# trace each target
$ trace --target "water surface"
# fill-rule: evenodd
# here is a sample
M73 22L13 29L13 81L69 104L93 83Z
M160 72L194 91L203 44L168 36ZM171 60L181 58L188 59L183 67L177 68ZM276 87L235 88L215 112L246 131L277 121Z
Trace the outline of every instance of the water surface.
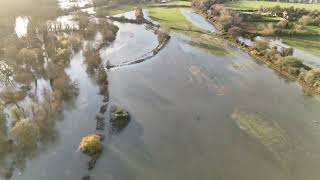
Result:
M202 29L206 30L210 32L216 32L218 31L213 25L208 22L200 15L190 10L182 9L181 12L185 18L196 26Z
M105 131L107 136L104 142L104 152L91 172L87 172L86 163L88 158L78 151L78 146L82 137L95 131L95 117L103 97L98 95L98 87L86 73L82 51L75 54L67 71L71 78L79 82L80 94L73 106L64 110L63 120L57 123L58 137L55 143L44 148L42 153L28 161L24 172L20 173L16 172L12 179L31 180L81 179L83 175L90 175L92 179L137 180L189 179L218 180L314 180L320 178L320 127L318 122L320 104L319 97L306 96L298 83L289 81L264 65L257 62L244 52L233 47L229 47L233 54L226 56L215 56L201 51L189 45L186 41L173 33L169 44L155 57L139 64L112 69L109 74L110 105L114 104L122 106L130 112L132 119L127 128L116 134L111 134L107 127ZM287 137L292 147L285 147L281 150L290 154L286 166L282 167L272 152L255 139L247 135L243 129L239 128L231 116L237 110L257 114L268 122L277 124ZM157 45L157 37L142 25L122 24L117 23L120 29L116 41L100 51L103 61L117 64L149 51Z

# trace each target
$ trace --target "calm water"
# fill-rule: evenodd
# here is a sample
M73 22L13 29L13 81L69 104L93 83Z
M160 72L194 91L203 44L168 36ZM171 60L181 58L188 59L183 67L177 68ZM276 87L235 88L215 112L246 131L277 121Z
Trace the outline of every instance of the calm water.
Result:
M86 73L82 52L75 54L71 61L71 65L68 71L72 79L79 81L80 93L73 107L65 109L63 120L57 123L58 135L57 141L46 148L36 157L28 161L24 173L15 172L13 179L30 180L60 180L79 179L88 174L94 179L129 180L165 179L242 180L314 180L320 178L320 124L318 124L320 103L319 98L306 96L298 84L287 80L263 65L258 63L244 52L230 47L234 54L226 56L214 56L201 51L189 45L179 36L172 34L172 38L166 48L155 57L143 63L111 70L109 77L109 87L111 104L121 105L131 113L132 120L127 128L119 134L108 135L104 143L105 150L91 173L86 170L87 157L77 150L82 137L95 131L95 116L102 102L102 97L98 95L98 88ZM299 149L293 153L286 168L281 167L271 152L237 126L230 116L236 109L250 113L257 113L267 121L276 122L288 137L288 141ZM142 26L127 24L118 24L120 28L117 38L111 46L101 50L103 62L120 63L151 50L157 43L157 37ZM292 151L289 147L281 150L285 152Z
M218 31L213 25L208 22L200 15L190 10L182 9L181 12L187 20L191 22L196 26L202 29L206 30L210 32L216 32Z

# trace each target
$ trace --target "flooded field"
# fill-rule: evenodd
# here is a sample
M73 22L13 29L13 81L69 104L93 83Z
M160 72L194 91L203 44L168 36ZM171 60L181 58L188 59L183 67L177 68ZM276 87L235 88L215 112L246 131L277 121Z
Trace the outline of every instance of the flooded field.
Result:
M85 36L77 50L72 50L69 63L64 70L71 82L76 82L78 91L74 99L65 103L57 121L53 125L52 133L48 133L51 138L40 145L33 155L20 162L12 155L1 157L0 174L12 163L12 177L6 179L23 180L56 180L79 179L90 174L91 179L136 180L190 179L217 180L314 180L320 178L320 123L319 119L320 97L305 94L298 82L292 82L255 60L246 53L232 46L228 46L228 51L233 52L226 55L213 55L192 46L185 35L170 33L171 38L166 46L156 56L141 63L107 70L107 86L110 99L106 100L100 85L95 78L94 74L89 71L88 50L100 46L104 37L102 28L90 38ZM143 24L111 22L119 28L115 39L96 51L101 59L100 66L125 63L150 51L158 44L158 37ZM102 131L105 136L103 143L104 149L93 170L89 171L87 165L89 158L79 150L79 143L84 136L96 132L96 117L105 100L109 106L107 113L102 115L106 120L106 127ZM111 128L109 111L112 104L127 109L131 117L130 123L120 132L114 133ZM216 32L215 28L198 15L188 11L181 11L186 17L200 27L211 32ZM46 25L57 23L70 27L81 28L81 24L72 16L62 16ZM22 17L16 21L16 32L18 36L24 36L28 20ZM36 86L30 88L42 92L53 83L45 76L41 77ZM76 2L60 1L61 8L67 8ZM118 15L133 18L133 12ZM77 6L84 7L89 1L81 1ZM78 33L72 33L67 36L78 38ZM50 61L45 61L42 67L47 67ZM60 47L67 46L65 42ZM28 98L24 103L28 104Z

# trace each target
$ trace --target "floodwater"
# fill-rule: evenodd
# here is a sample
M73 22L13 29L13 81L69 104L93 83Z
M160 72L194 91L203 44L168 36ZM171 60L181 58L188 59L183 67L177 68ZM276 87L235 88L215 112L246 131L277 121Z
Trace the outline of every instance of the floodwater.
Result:
M218 31L213 25L208 22L200 15L190 10L182 9L181 12L187 20L191 22L196 26L202 29L206 30L210 32L216 32Z
M95 131L95 117L103 97L98 95L99 88L86 73L82 51L75 54L67 71L71 78L79 83L80 93L72 107L65 109L61 120L56 125L58 137L56 141L44 148L42 152L33 158L28 160L24 172L15 172L12 179L21 180L58 180L80 179L85 175L90 175L92 179L135 180L192 179L215 180L314 180L320 178L320 125L318 121L320 113L320 98L305 95L298 83L289 81L264 65L257 62L244 52L233 47L229 47L233 53L227 56L213 56L191 46L174 33L168 44L157 56L139 64L112 69L109 74L110 103L125 107L131 114L131 121L127 128L117 134L108 133L109 129L105 130L107 135L104 145L104 150L94 169L89 172L86 167L89 159L77 149L82 137ZM109 46L101 50L103 61L117 64L136 57L152 49L157 43L157 38L142 25L118 24L120 29L116 40ZM256 138L251 136L232 119L235 110L259 115L264 121L277 125L280 134L285 134L290 146L281 146L281 153L291 154L285 160L285 166L275 156L273 149L267 148Z

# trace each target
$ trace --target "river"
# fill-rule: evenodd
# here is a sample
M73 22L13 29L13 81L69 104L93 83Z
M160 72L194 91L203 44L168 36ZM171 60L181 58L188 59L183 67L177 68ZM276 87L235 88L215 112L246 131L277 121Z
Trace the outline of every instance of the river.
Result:
M15 172L12 179L19 180L55 180L80 179L85 175L90 175L91 179L132 180L194 179L213 180L314 180L320 178L320 130L319 117L320 98L305 95L299 84L288 80L264 65L257 62L244 52L234 47L229 47L232 54L221 56L209 54L189 45L183 36L171 33L172 37L167 46L156 56L142 63L113 69L109 73L110 104L122 105L130 112L132 119L127 128L120 133L112 134L105 130L107 135L104 145L104 150L94 169L88 172L86 164L89 159L77 149L82 137L95 131L95 116L102 102L102 96L98 95L98 87L87 74L82 51L75 54L67 71L71 78L79 82L80 93L73 106L64 110L63 120L57 123L58 136L56 141L44 148L42 152L27 161L25 171ZM111 45L102 49L100 53L104 61L116 64L124 62L151 50L157 43L157 38L142 25L122 24L117 23L120 29L116 39ZM244 129L238 126L232 116L237 111L258 115L265 121L281 130L281 134L285 135L290 146L283 146L280 150L275 147L268 148ZM289 154L284 167L275 156L278 152Z

